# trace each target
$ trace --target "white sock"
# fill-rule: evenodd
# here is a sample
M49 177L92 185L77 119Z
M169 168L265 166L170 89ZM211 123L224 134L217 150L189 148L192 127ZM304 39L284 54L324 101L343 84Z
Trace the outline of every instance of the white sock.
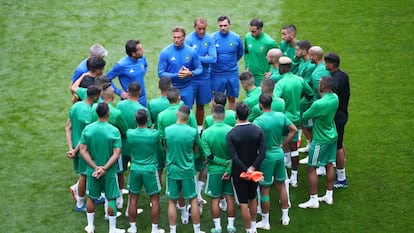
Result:
M269 224L269 213L263 213L261 214L262 216L262 220L261 221L265 224L267 224L265 225Z
M201 199L202 197L201 192L202 194L202 190L205 184L203 181L198 181L197 184L197 190L198 198Z
M109 216L109 232L115 232L116 228L116 213L115 216Z
M215 224L215 229L221 229L221 221L220 217L216 218L213 218L214 226Z
M326 196L332 198L333 198L333 190L326 190Z
M158 224L152 224L152 232L158 232L158 228L159 230L158 225Z
M82 197L78 196L78 198L76 204L77 207L80 208L85 204L85 197L84 196Z
M130 228L132 229L136 229L136 222L130 222Z
M198 224L193 224L194 233L199 233L200 231L200 223Z
M176 233L176 225L170 225L170 233Z
M288 216L289 208L285 209L282 209L282 218L290 217Z
M105 197L104 208L105 216L108 216L108 201Z
M248 229L246 229L246 233L252 233L252 229L250 228Z
M251 228L252 232L255 232L256 230L256 221L251 221Z
M231 227L233 228L234 227L234 223L235 217L228 217L228 225L227 226L228 228Z
M313 202L318 202L318 195L316 194L314 195L310 195L310 200L315 201Z
M178 208L181 212L181 214L185 214L187 211L187 209L185 205L183 207L179 206Z
M256 192L257 192L257 196L258 208L261 207L260 202L261 204L260 191L260 186L258 186Z
M298 171L296 170L291 170L291 175L290 180L294 182L297 182L297 177Z
M337 179L338 181L342 181L346 180L346 177L345 168L341 169L337 169Z
M94 226L94 218L95 212L89 213L88 212L86 213L87 217L87 223L89 228L93 228Z
M326 168L323 166L319 166L321 167L318 167L319 172L322 174L326 174Z

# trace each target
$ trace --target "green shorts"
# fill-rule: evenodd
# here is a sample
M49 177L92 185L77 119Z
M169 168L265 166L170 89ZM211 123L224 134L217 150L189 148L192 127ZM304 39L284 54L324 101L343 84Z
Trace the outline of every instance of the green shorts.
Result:
M196 187L196 177L194 176L195 177L187 178L180 180L171 179L167 177L166 182L166 193L169 198L173 200L177 200L180 196L181 191L183 194L184 199L185 199L189 200L194 198L197 196Z
M284 128L282 132L282 137L283 139L286 138L287 134L288 136L289 130L285 128ZM292 138L291 142L296 142L298 141L298 137L299 137L298 131L297 131Z
M140 194L143 185L145 188L145 192L149 195L159 194L161 190L161 186L160 181L158 176L158 172L155 166L154 167L153 171L143 171L131 170L129 176L128 186L127 186L129 191L133 194Z
M227 195L233 196L234 192L232 184L230 179L226 180L222 180L222 179L224 172L220 174L213 174L207 173L207 178L205 192L206 195L212 198L220 198L222 194Z
M157 150L158 162L158 164L157 169L160 170L164 169L166 164L165 163L166 154L164 150L160 149L162 150Z
M126 171L124 172L128 171L128 165L131 161L131 156L129 155L121 155L122 159L122 165L123 171Z
M321 143L313 141L312 141L311 145L308 156L309 154L308 166L311 167L315 167L324 166L328 163L331 163L336 162L337 143L336 140L335 141L328 143Z
M95 178L89 175L87 177L87 186L86 193L88 197L95 200L99 198L100 197L102 192L104 192L107 199L111 200L116 198L120 196L119 190L119 186L117 176L115 173L109 173L98 179Z
M199 157L198 158L194 160L195 170L196 172L200 172L201 171L206 167L207 163L205 161L204 157L201 156Z
M304 127L307 128L312 128L313 126L313 119L308 119L310 120L303 120L302 122Z
M273 184L274 180L278 182L283 182L286 178L286 174L284 161L284 157L281 158L281 159L274 160L276 159L269 159L265 158L263 161L260 166L260 171L262 171L264 176L264 180L258 184L262 186L270 186Z
M77 163L77 165L74 165L75 169L75 172L80 174L82 175L86 175L86 171L89 165L86 162L81 155L80 155L75 158L74 163Z

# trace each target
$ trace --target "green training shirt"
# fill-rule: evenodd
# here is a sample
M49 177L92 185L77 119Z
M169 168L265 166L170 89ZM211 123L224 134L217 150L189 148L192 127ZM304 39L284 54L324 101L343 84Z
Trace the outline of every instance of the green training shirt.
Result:
M272 99L271 110L277 112L282 112L282 114L285 110L285 101L281 98L274 95L273 95ZM260 108L259 104L256 104L251 110L251 112L248 117L248 121L251 122L252 122L263 113L261 109Z
M232 110L225 110L225 117L223 121L228 125L232 127L236 124L236 116L234 111ZM203 125L203 130L207 129L215 123L214 119L212 115L209 115L205 117Z
M131 162L131 170L149 171L153 171L157 169L158 160L157 151L159 150L161 145L160 140L159 133L157 130L153 130L146 128L136 128L127 130L127 144L130 148Z
M157 119L157 123L159 132L162 139L165 138L165 128L169 126L176 123L177 119L176 113L181 105L182 104L173 104L159 114ZM197 129L197 124L195 116L193 112L191 110L190 115L187 124L196 129Z
M261 94L261 88L259 87L255 87L255 88L249 91L246 91L246 96L243 102L247 104L251 110L259 101L259 97Z
M313 72L312 71L311 80L311 86L315 94L314 96L314 100L319 98L318 91L319 87L319 83L320 79L324 76L331 76L330 72L325 68L325 64L326 63L322 62L315 66L315 68Z

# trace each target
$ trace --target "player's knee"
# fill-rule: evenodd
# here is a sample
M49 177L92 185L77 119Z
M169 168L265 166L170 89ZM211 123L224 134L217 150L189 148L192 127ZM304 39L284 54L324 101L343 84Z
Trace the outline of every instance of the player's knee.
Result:
M269 202L270 200L270 196L268 195L260 195L260 201L263 202Z

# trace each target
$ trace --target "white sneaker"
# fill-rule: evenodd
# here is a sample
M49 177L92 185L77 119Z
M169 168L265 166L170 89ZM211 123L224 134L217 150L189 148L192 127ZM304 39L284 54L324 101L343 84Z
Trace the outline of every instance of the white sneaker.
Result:
M121 212L117 211L116 217L118 218L118 217L122 215ZM109 220L109 215L105 215L104 218L105 220Z
M137 210L137 215L141 214L143 211L143 209L139 208ZM125 212L125 216L128 217L129 217L128 208Z
M183 212L181 212L181 220L182 224L188 224L189 222L189 213L187 209L186 207L186 209L183 214Z
M331 197L327 197L329 196L325 195L321 197L318 197L318 201L320 202L324 202L328 204L328 205L332 205L333 203L333 198Z
M225 199L221 199L219 203L219 207L222 211L226 211L227 209L227 203Z
M110 233L125 233L125 229L115 228L115 230L111 231L108 232Z
M123 199L122 194L120 197L116 198L116 205L118 209L122 209L123 207L124 200Z
M137 232L137 228L136 227L134 228L130 227L127 229L127 233L136 233Z
M160 228L159 228L155 231L151 231L151 233L165 233L165 230Z
M317 175L320 176L326 176L326 168L324 167L318 167L316 170Z
M207 201L201 197L198 198L198 203L201 204L199 203L203 204L207 204Z
M302 153L306 153L309 152L310 146L308 143L306 146L298 149L298 152Z
M94 228L94 225L93 227L89 227L87 226L83 229L88 233L94 233L95 226Z
M302 164L308 164L309 157L307 155L306 157L300 160L299 163Z
M73 184L75 185L70 186L69 191L70 192L75 203L77 202L78 193L77 184Z
M270 225L268 222L267 224L262 221L260 221L256 223L256 228L267 230L270 230Z
M125 195L129 194L129 190L125 189L122 189L121 192L124 196Z
M298 183L297 180L290 180L290 182L289 182L292 187L294 188L298 187Z
M315 201L311 199L306 202L302 203L298 205L300 209L301 208L319 208L319 202L317 201Z
M288 216L284 218L282 217L281 223L283 224L281 225L287 226L285 225L289 225L290 221L290 217Z

